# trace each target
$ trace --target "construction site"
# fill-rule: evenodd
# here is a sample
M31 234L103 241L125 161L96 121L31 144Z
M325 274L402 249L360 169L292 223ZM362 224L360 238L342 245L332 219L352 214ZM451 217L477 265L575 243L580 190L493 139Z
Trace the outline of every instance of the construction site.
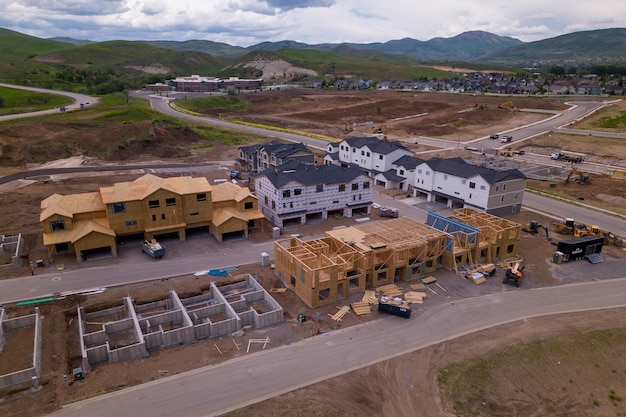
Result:
M218 287L215 283L210 283L210 289L203 294L181 299L175 290L171 290L167 298L137 306L130 297L125 297L120 306L97 311L86 312L84 307L78 307L78 315L82 363L81 373L91 371L94 366L134 360L149 356L150 351L191 344L203 339L216 338L241 332L245 325L257 329L274 325L283 321L283 309L259 283L249 274L242 281Z
M445 217L430 212L427 224L423 224L406 217L375 221L327 231L324 238L307 241L294 237L274 241L274 247L276 272L278 279L291 289L311 308L336 302L366 289L403 281L412 281L424 278L441 267L459 274L493 262L517 257L521 225L502 218L467 208L455 210L453 216Z

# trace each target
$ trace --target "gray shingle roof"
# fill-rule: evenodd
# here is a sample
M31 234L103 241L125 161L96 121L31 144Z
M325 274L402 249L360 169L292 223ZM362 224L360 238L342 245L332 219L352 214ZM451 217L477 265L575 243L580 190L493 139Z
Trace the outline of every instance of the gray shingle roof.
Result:
M416 166L424 162L425 161L421 159L413 156L405 155L404 155L394 162L393 163L394 165L403 167L410 170L415 169Z
M398 149L409 151L401 142L396 141L390 142L386 142L379 139L375 137L355 137L346 139L345 142L351 147L360 149L366 146L373 152L381 154L388 154Z
M467 179L477 175L481 176L484 180L490 184L494 184L503 180L519 178L525 179L526 177L522 172L516 169L512 169L499 171L488 168L476 166L468 163L460 157L444 159L435 157L426 161L428 166L435 171L444 173Z
M278 172L270 169L265 170L258 174L257 177L266 176L277 189L292 181L300 183L304 185L329 184L338 184L347 183L362 175L367 175L361 168L355 167L343 167L336 165L308 165L300 163L299 165L295 166L290 163L288 170Z

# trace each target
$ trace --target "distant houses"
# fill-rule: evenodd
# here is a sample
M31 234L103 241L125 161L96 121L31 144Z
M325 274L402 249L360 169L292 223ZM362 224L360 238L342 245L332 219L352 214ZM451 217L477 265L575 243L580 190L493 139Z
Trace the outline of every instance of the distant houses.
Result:
M236 166L240 169L248 172L257 173L266 169L275 169L280 166L291 160L295 160L307 164L315 164L315 155L302 143L284 143L276 141L270 141L264 144L258 144L240 147L238 157L235 161Z

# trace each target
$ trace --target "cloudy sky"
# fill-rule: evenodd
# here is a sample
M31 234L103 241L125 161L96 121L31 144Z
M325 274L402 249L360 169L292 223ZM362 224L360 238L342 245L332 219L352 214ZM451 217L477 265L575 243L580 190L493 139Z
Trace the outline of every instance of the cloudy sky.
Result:
M211 40L241 46L247 46L266 41L293 40L310 44L325 43L356 42L360 43L381 42L408 37L424 41L437 37L451 37L470 30L481 30L529 42L578 31L607 28L626 27L626 0L522 0L377 0L94 0L1 0L0 27L43 38L62 36L96 41L115 40L168 40L181 41L195 39Z

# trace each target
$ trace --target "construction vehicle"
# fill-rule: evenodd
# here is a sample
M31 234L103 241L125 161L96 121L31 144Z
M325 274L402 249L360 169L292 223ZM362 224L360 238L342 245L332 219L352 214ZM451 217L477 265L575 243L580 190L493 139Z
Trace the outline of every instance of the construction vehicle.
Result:
M569 234L573 234L575 238L577 238L589 235L589 230L585 224L580 223L576 223L573 218L567 218L562 221L554 223L554 227L557 232L564 235Z
M562 221L553 223L553 224L555 231L561 234L573 234L575 223L574 219L572 218L566 218Z
M513 102L511 101L507 101L498 105L498 108L503 109L507 107L513 107Z
M514 153L515 154L513 150L509 149L505 149L507 150L503 150L499 151L499 155L505 157L513 157Z
M159 243L154 239L149 240L144 240L141 245L142 252L147 254L156 259L162 258L165 254L165 247Z
M505 276L503 280L503 284L510 284L519 287L521 283L523 276L523 272L524 266L520 266L520 262L513 264L506 265L506 269Z
M566 162L573 163L580 163L584 161L584 156L583 158L582 154L577 154L569 152L565 152L561 151L562 152L556 152L551 154L550 157L553 160L562 160Z
M399 214L398 210L397 208L387 207L380 207L379 210L379 216L382 217L388 217L397 218Z
M589 173L584 172L577 170L571 170L568 175L565 181L566 184L570 182L570 181L574 182L578 182L580 184L592 184L593 180L593 179Z
M530 222L522 227L522 231L524 231L531 234L538 234L540 229L544 229L545 231L546 237L549 241L549 232L547 227L538 223L539 222L535 220L531 220Z

